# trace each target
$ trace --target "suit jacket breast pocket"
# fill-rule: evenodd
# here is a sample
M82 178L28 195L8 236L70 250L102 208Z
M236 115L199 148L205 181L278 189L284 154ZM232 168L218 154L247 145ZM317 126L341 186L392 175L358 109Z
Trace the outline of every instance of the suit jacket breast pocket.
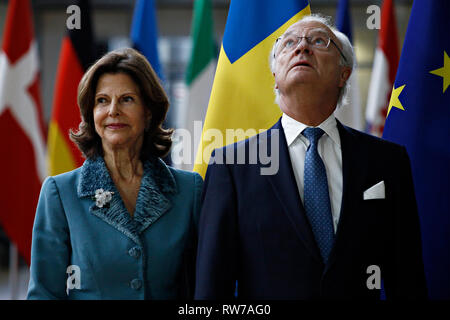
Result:
M362 213L365 218L370 219L380 219L380 218L384 219L387 214L388 208L388 201L385 199L372 199L368 200L362 200L360 204L360 213Z
M362 200L358 210L355 214L356 221L355 228L357 228L366 245L366 250L370 251L371 250L382 251L385 245L389 243L390 235L392 232L391 225L392 227L392 215L389 209L389 201L385 199L373 199L369 200Z
M388 201L385 199L371 199L369 200L362 200L359 208L357 214L361 223L366 224L370 226L375 226L386 223L386 219L387 219L389 215L388 210Z

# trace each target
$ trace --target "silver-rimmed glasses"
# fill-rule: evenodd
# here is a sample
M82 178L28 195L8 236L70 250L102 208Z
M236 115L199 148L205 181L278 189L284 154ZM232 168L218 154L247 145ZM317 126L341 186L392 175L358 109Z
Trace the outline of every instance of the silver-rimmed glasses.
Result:
M345 61L348 62L342 51L332 39L324 32L315 32L305 36L298 36L294 34L286 34L276 39L276 45L277 47L274 53L274 57L277 52L283 52L281 51L290 52L295 50L302 40L305 39L309 46L321 50L325 50L329 48L330 43L333 43Z

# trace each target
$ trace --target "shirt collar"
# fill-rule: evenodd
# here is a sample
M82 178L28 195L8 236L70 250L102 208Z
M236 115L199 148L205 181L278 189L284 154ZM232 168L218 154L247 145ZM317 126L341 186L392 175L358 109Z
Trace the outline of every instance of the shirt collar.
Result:
M290 146L301 133L308 126L298 121L283 113L282 117L281 122L286 138L288 146ZM317 127L321 128L331 139L335 143L340 147L340 139L336 119L333 113Z

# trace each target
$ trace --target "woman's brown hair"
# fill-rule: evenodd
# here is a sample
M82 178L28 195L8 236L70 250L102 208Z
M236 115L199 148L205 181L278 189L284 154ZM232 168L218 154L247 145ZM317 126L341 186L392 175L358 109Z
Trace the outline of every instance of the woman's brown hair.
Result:
M136 50L129 48L120 49L107 53L88 69L82 78L78 87L78 103L82 119L77 132L70 130L70 139L75 143L86 158L94 158L98 156L103 156L103 150L100 136L96 133L94 124L93 111L97 84L100 77L104 74L111 73L109 74L124 73L131 77L139 88L141 98L144 104L151 112L151 116L150 123L146 125L146 130L144 134L144 140L140 157L143 161L150 156L164 157L169 151L172 144L171 136L173 131L172 129L163 129L162 124L165 119L169 106L169 102L166 94L155 72L145 57Z

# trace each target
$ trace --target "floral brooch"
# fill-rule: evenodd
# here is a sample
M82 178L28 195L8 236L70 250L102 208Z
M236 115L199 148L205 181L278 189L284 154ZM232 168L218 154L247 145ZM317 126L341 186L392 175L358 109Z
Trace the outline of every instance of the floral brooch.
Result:
M107 191L106 191L101 188L95 191L95 196L94 200L96 201L96 206L100 208L105 207L103 206L108 207L111 200L114 193L115 192Z

